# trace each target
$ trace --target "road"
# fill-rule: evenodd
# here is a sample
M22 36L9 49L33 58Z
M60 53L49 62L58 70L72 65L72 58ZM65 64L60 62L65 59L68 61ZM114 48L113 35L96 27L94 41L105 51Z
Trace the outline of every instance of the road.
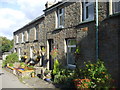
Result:
M20 82L16 76L2 69L1 66L2 60L0 60L0 89L3 88L30 88L30 86L28 86Z

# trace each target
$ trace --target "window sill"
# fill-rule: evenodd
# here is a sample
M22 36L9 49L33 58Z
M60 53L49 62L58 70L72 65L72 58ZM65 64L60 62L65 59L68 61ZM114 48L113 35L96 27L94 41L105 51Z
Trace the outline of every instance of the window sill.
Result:
M109 15L108 16L106 19L112 18L113 17L120 16L120 12L119 12L117 13L116 13Z
M16 43L17 46L19 43Z
M38 40L34 40L33 42L38 42Z
M86 20L79 23L80 24L84 24L89 23L94 21L96 20Z
M65 27L60 27L59 29L59 27L54 30L60 30L64 28Z
M21 42L21 44L24 44L26 42Z
M29 41L24 42L27 43L29 43Z
M68 66L67 67L71 69L75 69L76 67L76 65L68 64Z

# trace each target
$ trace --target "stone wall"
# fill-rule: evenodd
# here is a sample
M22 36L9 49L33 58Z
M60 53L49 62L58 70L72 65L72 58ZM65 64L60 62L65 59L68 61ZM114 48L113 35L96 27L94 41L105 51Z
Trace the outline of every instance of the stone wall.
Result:
M77 45L80 49L80 54L77 58L76 56L77 60L78 67L79 66L81 66L82 67L84 62L89 61L95 61L96 52L96 48L95 35L96 30L95 27L95 23L93 20L92 22L88 22L83 24L79 24L76 28L77 30Z
M24 52L26 52L28 57L30 57L30 47L33 46L35 50L39 51L37 50L39 50L41 45L44 46L45 35L44 31L45 29L44 28L44 24L43 19L41 20L39 20L29 25L28 25L25 27L21 29L14 35L14 48L16 48L17 49L17 53L19 48L21 48L21 55L24 55ZM37 28L38 32L38 40L35 39L35 35L36 25L38 25L38 30ZM25 40L23 43L22 40L22 33L24 32L25 37L24 41ZM16 36L15 35L18 35L19 37L19 43L16 43ZM29 37L27 42L26 40L27 38L27 30L29 30Z
M119 15L111 16L108 18L104 20L100 23L99 34L99 58L104 61L109 71L116 80L118 80L119 62L119 40L118 42L119 37L118 34L120 30L120 13Z
M65 8L65 15L63 16L65 16L64 20L65 18L64 25L65 23L64 27L69 27L74 26L81 22L81 15L82 17L81 9L83 8L79 8L83 6L81 4L83 3L77 2L73 2L75 3L70 3L66 4L64 8Z

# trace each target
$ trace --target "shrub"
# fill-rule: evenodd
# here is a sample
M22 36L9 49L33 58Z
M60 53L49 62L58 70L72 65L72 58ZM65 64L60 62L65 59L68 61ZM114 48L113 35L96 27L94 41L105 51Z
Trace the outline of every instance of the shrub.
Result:
M112 80L111 76L108 72L105 66L104 67L104 62L99 60L95 63L91 63L90 60L87 64L85 61L85 67L82 69L80 69L80 78L82 79L86 78L91 80L91 88L102 88L100 87L105 88L110 88L111 86L111 80Z
M60 64L58 60L56 59L54 62L53 75L56 75L60 70Z
M61 84L62 84L62 87L68 87L66 88L71 87L69 88L73 87L73 82L72 81L74 77L74 70L72 70L64 68L65 69L60 69L60 71L55 75L54 79L54 83Z
M2 63L3 67L7 65L8 63L12 63L19 62L17 53L13 53L9 55L8 55L5 60L4 62L3 60L3 65Z

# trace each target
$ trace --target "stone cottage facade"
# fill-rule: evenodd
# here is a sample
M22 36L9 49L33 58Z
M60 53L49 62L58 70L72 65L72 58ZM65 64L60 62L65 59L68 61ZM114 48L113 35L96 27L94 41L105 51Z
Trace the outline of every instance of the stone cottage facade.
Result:
M14 46L15 52L18 52L19 56L23 54L25 50L26 50L28 57L32 58L32 50L41 50L43 46L44 47L46 51L45 50L44 61L42 62L47 61L45 66L49 69L53 69L53 66L54 60L51 58L50 53L54 48L57 48L58 52L59 52L58 59L61 64L70 68L75 68L77 64L80 68L85 60L86 61L90 60L94 62L95 60L96 62L96 17L95 2L59 2L49 6L49 3L46 4L46 8L44 11L44 15L41 16L31 22L20 29L14 32ZM120 16L119 11L120 13L120 8L118 8L120 4L120 2L114 3L116 2L100 2L98 3L99 17L99 28L98 26L99 32L99 50L98 48L99 54L99 59L100 59L106 62L105 63L110 72L117 81L118 77L118 65L119 57L118 53L119 45L118 43L119 37L118 35L120 27ZM74 54L76 48L80 48L80 52L79 56L75 57Z

